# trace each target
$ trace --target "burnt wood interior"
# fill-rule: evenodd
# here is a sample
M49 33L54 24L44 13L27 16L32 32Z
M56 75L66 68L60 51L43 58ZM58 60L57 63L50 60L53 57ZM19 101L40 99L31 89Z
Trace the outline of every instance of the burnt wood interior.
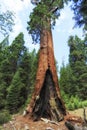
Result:
M41 117L46 118L53 120L59 121L63 120L63 114L62 116L63 112L63 109L61 101L58 97L57 95L55 86L53 80L52 75L50 70L48 69L46 72L46 74L44 82L41 90L39 96L37 96L37 99L33 110L33 114L34 120L37 120L41 118Z

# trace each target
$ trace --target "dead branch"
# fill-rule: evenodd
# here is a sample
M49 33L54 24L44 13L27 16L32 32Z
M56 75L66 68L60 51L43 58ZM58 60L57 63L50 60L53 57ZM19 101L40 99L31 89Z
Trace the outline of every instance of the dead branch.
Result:
M50 120L49 120L45 118L42 118L40 119L46 123L50 123L54 124L59 125L57 122Z
M17 130L14 124L15 123L11 121L9 122L13 130Z
M85 108L83 108L83 115L84 123L86 123L87 125L86 113Z

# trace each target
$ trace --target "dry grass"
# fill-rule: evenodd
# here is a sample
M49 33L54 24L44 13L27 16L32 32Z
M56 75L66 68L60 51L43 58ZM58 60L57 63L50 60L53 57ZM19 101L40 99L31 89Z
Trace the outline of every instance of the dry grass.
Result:
M79 116L83 118L83 110L84 112L83 108L78 108L80 109L77 109L73 111L69 111L69 113L74 115ZM85 108L86 116L87 118L87 107Z

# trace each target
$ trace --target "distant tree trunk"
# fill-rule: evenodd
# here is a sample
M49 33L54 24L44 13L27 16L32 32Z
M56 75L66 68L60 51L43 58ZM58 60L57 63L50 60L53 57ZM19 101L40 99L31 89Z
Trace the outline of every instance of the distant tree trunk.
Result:
M58 83L57 71L56 70L54 54L53 45L52 35L51 30L44 29L41 34L40 44L40 48L39 59L37 72L35 85L35 89L30 103L28 107L27 106L27 110L31 116L32 116L34 120L37 120L41 118L42 117L47 118L53 120L59 121L63 120L64 116L65 114L66 116L66 110L63 102L60 95L60 91Z

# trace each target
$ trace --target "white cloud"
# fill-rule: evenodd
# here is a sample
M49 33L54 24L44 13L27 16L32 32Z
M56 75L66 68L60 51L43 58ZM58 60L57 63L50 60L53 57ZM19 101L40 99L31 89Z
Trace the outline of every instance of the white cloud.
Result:
M25 25L26 26L25 24L27 23L27 18L29 15L29 14L31 11L33 7L33 6L30 1L31 0L21 0L23 1L19 0L0 0L2 9L4 11L9 10L14 12L14 16L15 16L14 20L15 26L13 26L13 32L10 33L10 37L8 38L10 38L10 42L12 42L12 41L19 33L23 31L24 33L26 29Z
M25 1L17 0L1 0L2 6L3 4L6 10L8 9L15 12L16 13L20 11L24 8L27 8L29 5L31 9L32 5L30 1L31 0L23 0Z
M70 9L66 7L64 8L66 9L61 10L60 15L60 16L56 21L56 25L58 26L64 23L65 21L70 19L72 15L72 13Z
M11 32L9 38L10 38L10 42L12 42L15 37L19 34L19 31L20 33L23 27L20 19L18 18L16 18L15 22L15 26L13 28L13 32Z
M68 31L69 34L71 35L74 31L72 27L70 27Z

